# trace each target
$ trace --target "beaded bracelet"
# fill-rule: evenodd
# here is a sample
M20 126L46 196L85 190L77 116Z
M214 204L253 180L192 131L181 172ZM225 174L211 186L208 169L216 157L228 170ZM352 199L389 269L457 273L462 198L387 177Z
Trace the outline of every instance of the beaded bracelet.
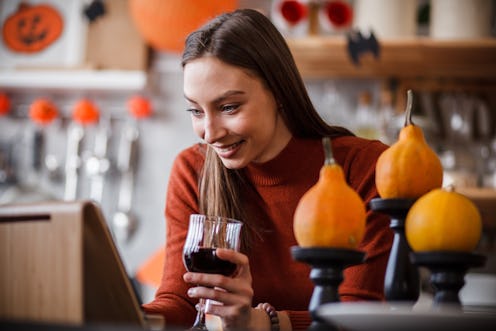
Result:
M270 320L271 326L271 331L280 331L280 327L278 315L276 310L273 306L268 303L259 303L256 308L264 310L267 314Z

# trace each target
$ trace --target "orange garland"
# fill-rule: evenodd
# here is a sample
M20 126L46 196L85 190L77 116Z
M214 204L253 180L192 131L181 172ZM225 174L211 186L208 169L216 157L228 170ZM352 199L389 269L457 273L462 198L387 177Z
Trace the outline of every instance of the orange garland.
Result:
M150 117L152 113L152 110L151 105L149 100L143 97L139 96L133 96L128 100L127 105L129 113L135 118L140 119Z
M73 120L78 123L85 125L94 124L98 122L100 113L98 108L89 100L85 99L82 99L75 104L72 116Z
M31 105L29 111L29 116L31 120L38 124L43 125L47 125L51 123L58 115L58 111L56 107L53 103L46 99L36 99Z

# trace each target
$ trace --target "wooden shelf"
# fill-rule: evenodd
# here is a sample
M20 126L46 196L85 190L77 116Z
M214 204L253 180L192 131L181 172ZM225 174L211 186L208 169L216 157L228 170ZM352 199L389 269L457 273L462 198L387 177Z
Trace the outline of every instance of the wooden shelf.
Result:
M492 80L496 79L496 38L473 40L439 41L423 37L409 39L387 40L379 40L380 46L380 54L377 60L371 53L363 54L358 66L353 63L348 53L346 37L312 37L287 40L301 74L306 78L392 78L452 78L483 79Z
M13 89L52 89L75 90L123 91L139 91L143 89L146 83L146 73L143 71L95 70L15 70L0 70L0 88Z

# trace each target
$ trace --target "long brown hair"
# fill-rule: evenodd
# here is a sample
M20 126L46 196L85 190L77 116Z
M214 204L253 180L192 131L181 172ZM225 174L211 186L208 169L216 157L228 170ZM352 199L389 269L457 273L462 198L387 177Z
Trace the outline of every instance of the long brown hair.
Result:
M226 63L243 68L259 78L273 94L279 106L278 111L293 136L303 138L320 138L324 136L334 137L353 134L344 128L328 125L319 115L312 104L288 46L283 37L269 19L260 12L250 9L240 9L233 12L220 15L187 37L185 48L182 58L182 66L205 55L214 56ZM249 211L243 209L243 190L246 190L247 183L240 170L226 168L213 150L207 146L205 162L199 184L199 204L200 212L212 215L222 215L242 220L250 229Z

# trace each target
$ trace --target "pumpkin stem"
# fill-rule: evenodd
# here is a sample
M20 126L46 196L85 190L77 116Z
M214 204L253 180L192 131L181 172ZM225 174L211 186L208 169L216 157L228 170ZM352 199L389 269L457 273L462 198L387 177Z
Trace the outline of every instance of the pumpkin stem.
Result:
M411 89L408 89L407 92L407 101L406 110L405 121L404 125L405 127L409 125L414 125L413 121L412 120L412 113L413 97L413 93Z
M325 155L325 165L330 165L335 164L335 160L334 160L331 146L331 142L329 137L323 137L322 139Z

